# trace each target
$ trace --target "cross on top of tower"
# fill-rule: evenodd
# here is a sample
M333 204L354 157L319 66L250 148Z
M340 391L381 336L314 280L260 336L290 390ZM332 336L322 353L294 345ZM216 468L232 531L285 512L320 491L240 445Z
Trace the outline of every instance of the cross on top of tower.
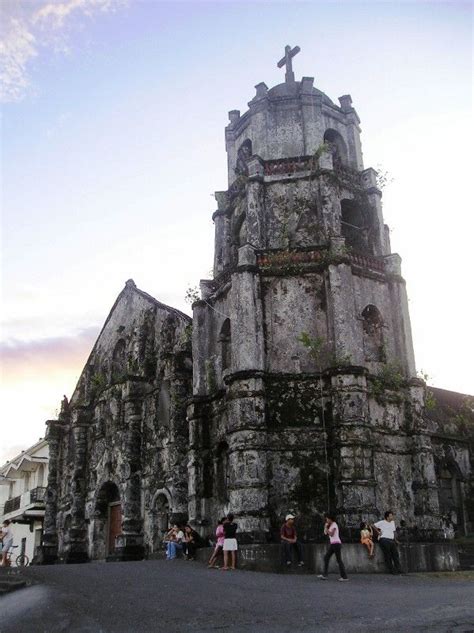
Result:
M285 56L276 64L280 68L286 65L285 80L286 83L290 83L295 81L294 73L292 67L292 58L301 51L300 46L295 46L292 50L290 45L285 45Z

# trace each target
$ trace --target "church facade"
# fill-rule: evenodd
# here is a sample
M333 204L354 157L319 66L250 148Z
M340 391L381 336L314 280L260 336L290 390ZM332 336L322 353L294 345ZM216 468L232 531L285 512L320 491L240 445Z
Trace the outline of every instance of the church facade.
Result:
M308 539L320 531L323 513L330 507L348 528L379 517L389 507L409 525L435 534L447 515L461 533L471 529L473 406L466 396L427 389L416 373L406 291L399 256L391 252L388 227L384 223L376 171L363 165L358 116L347 94L336 103L315 87L311 76L295 81L291 59L300 49L287 47L279 66L286 67L285 82L270 89L260 82L246 112L230 111L226 135L229 189L216 193L214 279L201 281L201 298L193 303L193 319L156 301L129 281L114 306L87 363L71 401L64 401L59 420L49 422L50 466L44 540L46 556L72 560L112 557L139 557L156 551L168 522L186 520L203 535L210 533L218 518L230 510L236 515L243 540L262 542L270 539L288 510L295 512Z

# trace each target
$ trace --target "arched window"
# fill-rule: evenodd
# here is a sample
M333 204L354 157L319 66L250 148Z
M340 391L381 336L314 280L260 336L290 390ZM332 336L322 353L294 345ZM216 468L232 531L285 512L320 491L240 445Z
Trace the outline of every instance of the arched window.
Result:
M240 146L237 153L237 159L236 163L235 172L238 175L248 175L247 161L252 155L252 142L247 138Z
M341 202L341 233L345 240L346 246L360 252L367 252L368 246L367 229L362 209L354 200L344 199Z
M386 358L384 346L383 327L384 327L382 317L376 306L369 304L362 310L363 328L363 341L365 361L385 362Z
M169 380L163 380L162 382L160 391L158 399L158 407L157 418L159 427L168 427L170 419L170 384Z
M445 447L443 457L435 458L435 470L437 479L438 487L439 510L444 522L453 529L460 534L465 534L465 510L461 486L463 475L454 457L450 447Z
M324 141L329 147L333 160L333 165L335 169L342 167L348 163L346 144L340 133L333 129L330 128L325 131L324 137Z
M120 339L117 343L114 349L112 363L112 380L117 381L121 381L126 373L126 362L125 351L126 347L125 340Z
M231 367L231 328L230 319L226 319L223 323L220 332L219 339L218 339L221 345L222 371Z

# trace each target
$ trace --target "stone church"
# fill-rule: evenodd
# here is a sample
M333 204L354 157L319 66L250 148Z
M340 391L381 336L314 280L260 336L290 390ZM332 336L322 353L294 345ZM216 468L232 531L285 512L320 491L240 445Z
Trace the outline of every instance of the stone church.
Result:
M406 289L399 255L391 252L388 226L384 222L377 173L363 164L359 118L348 94L340 97L337 104L315 87L312 76L296 81L291 60L300 49L287 46L278 66L285 68L285 81L271 88L260 82L245 114L232 109L225 132L228 167L228 190L216 192L214 279L201 281L201 297L193 303L193 318L156 300L128 281L108 316L70 400L64 399L58 420L47 421L50 461L43 547L44 560L77 561L110 558L138 558L156 553L169 522L187 521L204 536L211 533L218 518L228 511L235 513L243 541L271 541L287 510L297 513L304 536L311 540L320 532L323 512L331 508L349 529L364 519L377 520L388 507L402 520L433 538L448 520L460 534L471 530L474 519L472 451L474 432L473 400L464 395L428 388L416 375Z

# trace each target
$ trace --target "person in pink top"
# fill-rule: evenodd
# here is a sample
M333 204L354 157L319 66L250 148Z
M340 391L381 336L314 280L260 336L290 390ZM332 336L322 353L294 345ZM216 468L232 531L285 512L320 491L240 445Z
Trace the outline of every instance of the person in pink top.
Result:
M332 555L335 554L339 566L340 574L339 581L346 581L348 580L344 565L342 560L341 553L342 544L339 535L339 528L334 516L326 513L325 519L324 533L329 537L330 544L324 558L324 573L318 576L319 579L324 580L328 580L328 572L329 562Z
M225 538L224 533L224 529L223 524L225 520L225 517L218 521L218 525L215 532L216 536L216 544L212 555L208 563L208 567L210 568L214 567L218 568L219 567L215 564L218 556L223 551L224 539Z

